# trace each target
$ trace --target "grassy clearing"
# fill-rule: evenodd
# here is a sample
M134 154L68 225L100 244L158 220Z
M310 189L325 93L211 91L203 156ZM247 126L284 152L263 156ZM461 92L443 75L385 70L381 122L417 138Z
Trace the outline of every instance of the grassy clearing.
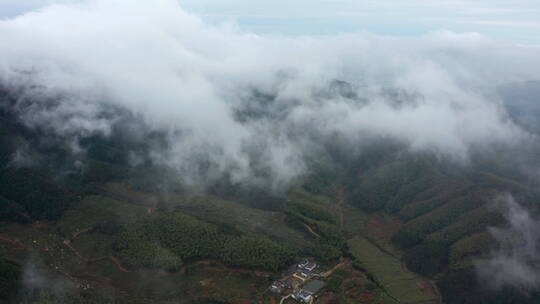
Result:
M379 293L374 296L372 304L397 304L401 303L384 293Z
M82 234L75 239L72 243L75 248L84 256L89 257L101 257L105 256L114 255L114 251L112 249L114 241L114 238L109 235L93 232L95 233L88 233Z
M272 237L280 240L303 245L307 244L304 234L289 227L285 222L285 215L280 212L275 212L252 208L236 202L219 199L215 197L207 196L187 197L177 196L171 199L171 203L186 213L206 221L231 226L240 231L266 234Z
M263 293L270 283L266 278L259 278L248 272L237 272L225 271L219 267L208 267L199 269L192 275L189 278L192 283L192 288L189 293L200 297L226 303L233 303L248 299L256 299L261 298Z
M398 302L387 295L385 291L379 288L372 282L368 279L364 272L362 272L356 269L349 263L348 263L338 269L327 279L326 292L322 294L319 303L332 303L355 304L361 304L365 303L374 304L398 304Z
M347 238L352 238L357 235L360 235L368 239L384 251L396 257L400 257L402 253L399 249L394 246L392 242L392 238L399 230L402 224L397 218L383 213L377 213L369 214L351 205L344 204L342 207L343 211L343 231Z
M357 234L362 231L362 230L366 225L369 218L369 215L357 208L353 207L349 205L343 204L342 208L343 214L343 230L346 236L352 236Z
M392 239L394 235L398 232L402 225L402 223L394 217L383 213L378 213L370 216L361 234L363 236L383 251L390 254L398 259L402 256L403 252L393 244Z
M449 257L449 266L453 269L457 269L469 266L476 260L487 252L496 244L492 236L489 232L486 231L474 234L460 240L451 246Z
M419 276L407 270L398 259L382 251L364 238L356 237L348 241L349 246L352 253L361 264L387 292L389 296L399 300L402 303L417 303L425 301L437 300L439 296L428 286L432 286Z
M125 223L145 214L145 210L143 208L108 198L99 196L89 196L72 205L63 215L57 224L58 231L66 236L70 236L74 233L92 227L107 225L112 225Z
M54 228L48 224L43 224L43 226L39 227L32 228L32 226L15 223L11 223L4 226L0 227L0 234L4 234L12 239L16 239L18 243L22 244L28 248L26 249L47 247L54 246L55 243L62 239L62 238L54 234ZM4 241L2 244L6 244Z

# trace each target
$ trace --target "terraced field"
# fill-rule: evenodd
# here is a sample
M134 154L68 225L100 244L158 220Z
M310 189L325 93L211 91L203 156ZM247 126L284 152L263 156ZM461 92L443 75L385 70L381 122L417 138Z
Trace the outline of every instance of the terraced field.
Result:
M363 237L358 236L349 240L348 244L352 253L360 264L386 291L391 298L399 299L399 303L438 303L438 296L436 291L430 282L415 274L406 269L398 259L384 252Z

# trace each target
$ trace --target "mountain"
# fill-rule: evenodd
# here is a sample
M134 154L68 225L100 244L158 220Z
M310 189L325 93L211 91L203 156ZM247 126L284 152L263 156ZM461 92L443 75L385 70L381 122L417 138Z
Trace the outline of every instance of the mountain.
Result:
M535 278L503 271L495 288L483 282L497 258L504 257L525 270L537 271L537 256L516 256L511 253L536 244L536 231L526 233L513 226L511 210L506 208L505 202L519 203L533 218L539 211L538 179L534 173L522 169L537 163L538 145L473 147L466 161L443 156L435 151L415 151L401 141L383 137L371 137L353 154L346 138L337 136L321 144L314 153L306 155L306 172L280 189L240 182L226 172L210 178L212 164L203 160L194 164L206 183L194 188L176 171L155 160L151 153L169 145L166 134L150 130L136 116L125 109L106 107L100 115L114 121L109 135L79 134L76 151L73 143L41 126L32 126L22 116L36 106L54 106L55 99L25 98L23 92L4 86L0 93L0 269L0 299L5 302L46 303L58 302L73 303L241 303L246 300L272 303L278 296L265 290L293 263L307 257L315 258L324 269L338 268L327 279L327 286L319 301L327 303L403 303L537 303L540 297L530 284ZM505 101L513 118L534 132L534 96L538 96L535 82L502 89ZM254 91L249 103L236 109L237 120L246 123L270 119L291 110L279 104L275 96ZM355 95L349 83L336 81L317 94L322 97L336 94L357 103L370 102ZM413 103L421 97L387 89L396 106ZM512 237L523 238L523 242L507 243L499 238L496 229L513 232ZM256 175L264 181L268 173L263 166Z

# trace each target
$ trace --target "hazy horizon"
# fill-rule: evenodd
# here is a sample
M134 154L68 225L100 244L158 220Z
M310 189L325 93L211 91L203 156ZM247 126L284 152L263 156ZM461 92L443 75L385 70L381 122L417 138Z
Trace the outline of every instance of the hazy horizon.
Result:
M215 0L176 0L185 10L198 16L207 22L215 24L227 23L237 27L243 31L257 34L293 36L312 36L367 32L373 34L391 36L419 36L438 31L450 31L458 33L477 33L488 37L532 45L540 45L540 37L537 33L540 29L540 3L532 0L500 1L476 0L472 1L454 0L432 1L421 0L409 1L354 1L350 0L330 1L319 0L315 1L300 0L294 1L260 1L254 2L242 0L219 1ZM51 4L79 3L84 1L78 0L4 0L0 5L0 18L9 18L44 8Z

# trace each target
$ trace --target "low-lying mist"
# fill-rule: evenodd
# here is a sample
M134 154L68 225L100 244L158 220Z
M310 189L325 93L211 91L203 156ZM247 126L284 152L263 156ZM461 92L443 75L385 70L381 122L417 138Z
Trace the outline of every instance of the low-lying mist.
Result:
M538 270L540 265L540 259L539 248L540 236L538 230L540 223L535 219L531 215L525 207L516 202L512 196L508 194L499 199L498 205L503 211L504 216L507 223L505 227L492 227L489 231L497 241L499 245L497 249L492 252L492 256L486 261L477 263L476 268L481 278L496 290L506 286L514 287L524 292L536 291L539 289L540 277Z

